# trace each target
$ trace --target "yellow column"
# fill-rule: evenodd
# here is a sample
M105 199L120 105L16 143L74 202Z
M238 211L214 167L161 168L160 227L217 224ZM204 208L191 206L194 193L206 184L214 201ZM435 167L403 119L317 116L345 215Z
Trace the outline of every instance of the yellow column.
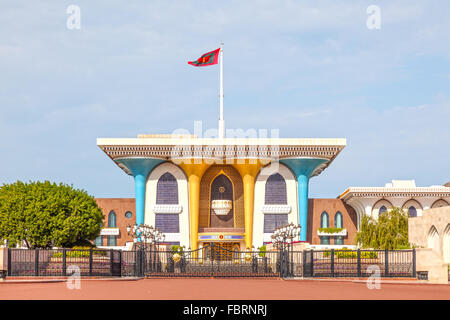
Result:
M208 165L202 162L201 164L184 164L179 164L186 174L188 178L189 196L189 203L190 225L190 244L191 250L196 250L198 247L198 236L199 214L200 190L200 184L203 174L208 167Z
M259 161L256 163L250 163L246 160L245 164L237 164L233 165L239 172L243 180L244 194L244 202L245 224L245 240L246 248L252 249L253 231L253 224L254 202L254 195L255 179L262 165Z

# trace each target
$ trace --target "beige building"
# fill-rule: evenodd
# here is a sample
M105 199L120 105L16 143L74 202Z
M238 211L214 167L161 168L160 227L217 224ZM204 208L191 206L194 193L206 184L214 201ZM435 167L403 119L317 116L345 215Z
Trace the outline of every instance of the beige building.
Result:
M408 227L409 241L418 247L431 248L443 258L444 263L450 264L450 206L444 206L446 207L435 208L423 211L422 217L409 218Z

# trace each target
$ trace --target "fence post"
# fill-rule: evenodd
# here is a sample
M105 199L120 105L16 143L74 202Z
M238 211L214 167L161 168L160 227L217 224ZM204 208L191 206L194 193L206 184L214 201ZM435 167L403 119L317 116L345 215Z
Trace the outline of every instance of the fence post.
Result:
M89 250L89 276L92 276L93 266L93 251L92 246Z
M334 277L334 249L329 250L331 251L331 265L330 267L331 271L330 269L331 273L331 277Z
M314 251L315 250L311 249L311 277L314 277Z
M387 249L385 249L385 277L388 277L389 275L389 250Z
M11 248L7 248L7 270L8 276L11 276L12 272L12 267L11 269L12 264L11 257Z
M134 253L134 276L138 277L138 251L135 250Z
M211 242L211 246L210 244L211 250L210 258L211 260L211 274L210 276L212 277L214 273L214 242ZM245 256L247 253L244 254L244 258L245 260Z
M113 249L110 249L110 275L113 276Z
M306 252L304 249L301 254L302 254L303 271L302 277L303 276L304 278L306 273L307 275L306 271L307 273L306 266Z
M119 250L119 261L120 265L119 272L119 277L123 276L122 275L122 250Z
M361 276L361 252L359 248L357 251L357 275L359 279Z
M144 277L145 271L146 273L145 266L145 250L143 247L140 251L140 277Z
M36 277L39 276L39 249L35 249L35 275Z
M415 248L413 248L412 255L413 272L413 278L416 278L417 274L416 276L416 252Z
M67 272L66 261L66 249L64 248L63 247L62 263L62 275L64 276L68 275L65 273Z

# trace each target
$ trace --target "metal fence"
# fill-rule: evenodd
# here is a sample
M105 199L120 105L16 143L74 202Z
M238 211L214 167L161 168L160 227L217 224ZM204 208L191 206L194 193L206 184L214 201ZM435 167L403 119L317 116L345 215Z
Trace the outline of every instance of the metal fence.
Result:
M372 276L389 277L411 277L416 278L416 259L415 250L317 250L294 251L289 249L260 252L230 250L214 244L199 249L177 253L162 247L145 250L128 251L97 249L56 249L52 250L40 249L32 250L8 248L8 276L68 276L75 272L79 272L80 276L110 276L125 277L129 276L146 277L280 277L284 278L295 277L368 277Z
M121 276L121 259L122 252L117 250L87 249L88 250L78 249L37 249L33 250L21 249L10 249L8 251L8 276L65 276L79 272L80 276Z
M332 250L305 251L303 257L303 274L294 276L313 277L362 277L364 278L372 276L389 277L395 278L400 277L416 277L416 257L414 249L410 250Z
M154 250L137 252L139 258L141 267L140 271L142 276L151 277L278 277L280 273L277 263L279 260L279 251L267 251L263 253L248 251L229 250L218 245L212 244L195 250L179 253L175 253L170 250Z

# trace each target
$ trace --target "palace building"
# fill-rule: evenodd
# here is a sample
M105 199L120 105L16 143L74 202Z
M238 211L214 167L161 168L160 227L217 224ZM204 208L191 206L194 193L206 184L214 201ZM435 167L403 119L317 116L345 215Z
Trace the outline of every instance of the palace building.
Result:
M260 246L265 242L270 242L270 235L276 227L290 223L301 224L300 241L307 241L308 229L308 191L309 179L318 175L329 166L346 145L346 139L298 139L264 138L260 139L232 138L197 138L193 136L153 135L141 135L136 138L98 138L97 144L124 172L134 177L135 189L135 220L137 224L145 224L157 227L165 233L167 242L180 244L193 249L213 241L242 249Z
M155 226L165 234L165 243L183 245L187 248L196 249L213 242L220 243L222 247L242 250L263 245L271 242L271 233L278 227L289 223L300 224L301 230L299 240L318 247L351 247L355 245L354 240L362 215L367 214L375 218L393 206L404 208L411 217L422 216L422 210L450 205L450 186L416 187L414 181L402 181L396 180L382 188L350 187L335 199L309 199L308 194L309 179L321 174L334 160L346 145L346 139L305 139L265 138L261 139L239 138L200 138L190 135L140 135L136 138L99 138L96 143L120 169L134 178L135 190L135 199L96 199L105 214L104 228L101 235L96 241L97 246L124 246L134 241L126 232L126 226L136 223Z

